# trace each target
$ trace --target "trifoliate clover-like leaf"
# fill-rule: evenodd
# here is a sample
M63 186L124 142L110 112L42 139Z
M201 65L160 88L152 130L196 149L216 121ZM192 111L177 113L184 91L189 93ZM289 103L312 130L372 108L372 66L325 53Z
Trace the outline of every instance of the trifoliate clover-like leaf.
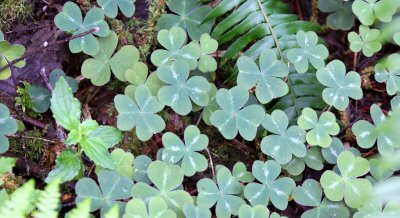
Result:
M175 112L181 115L186 115L190 113L192 109L192 100L196 105L203 106L207 106L209 99L208 93L211 87L210 83L203 77L199 76L194 76L189 79L189 73L190 71L187 64L180 60L177 61L171 62L168 64L164 64L159 67L157 71L158 78L167 84L158 91L158 97L161 102L166 105L171 107Z
M341 202L334 202L330 201L326 198L322 199L322 189L319 183L312 179L308 179L303 182L302 186L297 186L293 191L292 196L297 203L306 206L310 206L315 208L308 210L302 214L302 218L327 217L339 217L348 218L350 215L349 211L345 205Z
M148 167L152 162L152 161L148 156L144 155L139 155L141 156L137 156L134 160L134 170L133 179L137 182L141 182L145 183L150 184L152 183L148 177L147 173Z
M97 0L97 2L101 8L108 17L114 18L117 16L118 12L118 8L120 9L123 14L127 17L132 17L135 11L135 6L134 4L136 0Z
M363 93L361 87L361 79L359 74L353 71L346 73L346 69L344 63L338 60L334 60L325 67L319 69L316 74L318 81L325 86L327 86L322 93L323 100L328 104L333 106L337 109L343 111L346 109L349 103L349 98L358 100L362 98Z
M239 72L237 80L238 85L245 86L248 90L255 86L256 88L255 93L258 100L263 104L265 104L276 98L281 97L287 94L289 90L288 86L283 79L288 75L289 71L288 66L282 60L278 60L277 56L275 51L271 49L266 49L260 56L259 63L259 67L256 63L252 58L246 56L242 56L239 58L237 63Z
M399 202L395 201L390 201L385 204L384 209L382 204L379 200L375 199L376 200L372 200L365 205L364 206L364 207L358 209L358 210L359 211L354 214L353 218L357 218L378 217L395 217L399 215L400 213L400 206Z
M11 45L9 42L5 41L0 41L0 67L2 67L15 60L23 56L25 52L25 47L21 45ZM11 75L11 70L9 67L4 70L0 72L0 80L4 80L8 79ZM13 65L14 66L20 68L24 67L25 65L25 60L23 60Z
M174 61L178 60L183 61L188 65L190 70L196 69L197 65L197 61L201 55L201 50L198 42L193 42L186 45L187 36L185 31L179 27L174 27L169 30L164 29L159 32L157 37L158 41L166 50L162 49L158 49L152 53L151 58L152 63L157 66L168 63L170 61Z
M332 137L332 142L330 146L326 148L323 148L321 149L322 155L326 161L330 164L335 164L337 163L337 159L338 157L345 149L341 140L336 137Z
M158 90L164 86L167 85L159 79L156 72L152 72L147 78L144 83L144 85L147 86L153 96L157 96ZM137 87L143 84L143 83L137 83L137 85L133 84L127 86L124 91L124 94L130 97L133 101L137 101L135 99L135 92ZM131 76L125 75L127 76L127 80L131 80L128 78ZM126 71L128 72L127 73L131 70L130 69Z
M390 178L394 173L400 169L400 165L395 159L395 158L380 156L382 155L375 155L375 156L369 159L370 167L370 172L371 176L379 182L385 181L386 180ZM394 155L396 154L395 152Z
M168 132L162 135L162 140L164 147L162 154L162 160L168 163L173 164L179 164L183 170L185 175L189 177L194 175L197 172L201 172L207 169L208 165L207 159L201 154L199 152L207 148L208 144L208 137L205 135L200 133L200 130L196 126L192 125L186 128L184 134L184 143L176 134Z
M385 63L378 63L375 67L375 79L380 83L386 83L386 88L387 92L389 95L393 95L400 91L400 67L398 64L400 60L400 54L393 54L389 55Z
M92 83L97 86L101 86L109 82L111 75L111 71L120 81L126 81L125 72L137 63L139 59L139 52L137 48L131 45L123 46L118 52L113 55L118 43L118 36L113 32L106 37L98 39L99 43L100 51L94 55L92 55L93 58L86 59L83 63L81 71L83 76L91 80Z
M277 161L271 160L264 162L258 160L253 163L252 172L254 176L259 183L251 183L247 184L244 190L244 195L251 205L267 205L269 201L277 208L281 210L286 209L288 204L288 198L292 191L296 187L295 182L291 178L287 177L278 178L281 172L281 167Z
M125 72L125 77L127 81L136 86L138 86L145 83L148 76L148 69L147 65L141 62L137 62L129 69Z
M350 32L348 35L348 39L350 43L350 49L354 52L359 52L362 50L363 54L367 57L370 57L375 53L381 50L382 49L382 45L380 41L379 40L380 35L380 31L376 29L370 29L369 27L361 25L359 28L359 34L358 34L354 32Z
M298 176L299 174L303 172L306 166L310 168L311 169L318 171L322 170L324 166L324 161L323 156L322 156L320 147L312 147L307 150L307 152L306 156L301 158L295 157L291 160L288 164L282 165L282 168L286 170L290 175Z
M89 10L84 20L79 6L72 2L65 3L61 12L55 17L54 21L56 26L60 29L67 32L73 32L73 35L77 35L89 31L94 31L94 32L78 38L74 39L69 42L69 48L72 53L78 53L83 51L86 54L94 56L100 51L100 47L99 43L94 35L101 37L105 37L109 35L110 31L109 27L106 21L104 21L104 15L103 11L99 8L95 7Z
M305 144L305 138L306 132L298 126L291 126L288 128L289 124L289 120L287 116L283 111L279 110L274 110L271 115L267 114L266 115L262 124L265 129L272 134L266 136L262 139L261 144L261 149L263 153L270 156L282 165L288 163L292 159L292 155L299 157L303 157L306 155L307 151Z
M66 76L65 72L60 69L55 69L51 71L49 78L50 83L54 90L56 84L59 79L59 78L63 77L66 80L72 91L72 93L75 93L78 89L78 85L77 81L73 78L68 76Z
M217 40L213 39L209 34L202 34L199 41L200 43L201 55L198 63L198 67L200 71L205 73L210 72L214 72L217 68L217 61L210 55L215 52L216 52L218 48L218 44Z
M353 27L354 23L354 16L351 8L352 4L351 2L337 1L331 1L319 0L318 3L318 7L321 11L326 13L330 13L326 19L327 24L330 29L335 30L343 30L347 31L351 29Z
M246 203L240 196L242 193L243 189L241 185L232 175L230 171L227 168L223 167L217 171L217 178L216 182L208 178L202 179L197 183L198 196L196 201L198 205L203 205L210 208L216 204L215 209L217 217L223 218L227 218L238 214L240 206Z
M251 172L247 171L247 168L245 164L241 162L237 162L233 167L232 172L233 177L235 177L237 181L244 183L246 183L253 182L255 178L254 177Z
M7 106L1 103L0 104L0 154L5 152L8 150L9 146L9 141L6 135L11 135L17 132L18 126L16 120L14 119L10 116L10 112Z
M160 197L154 197L149 200L148 205L149 206L146 206L146 202L140 199L135 198L129 201L126 206L125 211L125 215L124 213L123 218L176 218L176 216L175 212L170 209L168 209L168 206L164 199Z
M155 114L159 112L164 108L164 105L158 102L157 98L151 95L150 91L144 84L136 88L135 97L136 103L129 97L125 95L117 95L114 100L116 108L118 112L118 116L117 125L119 130L128 131L136 127L136 133L139 139L143 141L149 140L153 134L161 132L165 127L165 122L159 115Z
M141 199L148 203L150 199L156 196L162 197L167 203L169 208L173 210L177 215L177 217L183 217L183 213L182 209L184 204L193 204L193 199L190 194L183 190L177 188L182 184L184 176L183 170L178 166L174 165L170 165L164 162L160 161L153 161L149 166L147 170L149 179L155 185L153 187L145 183L140 182L135 184L132 188L132 197Z
M29 98L30 98L32 106L32 110L38 113L42 113L46 112L49 108L50 106L50 102L51 94L49 90L48 89L38 85L30 85L28 89Z
M0 30L0 41L4 41L5 40L3 32Z
M340 201L343 199L348 206L352 208L357 208L362 207L368 198L372 191L372 186L370 182L366 179L358 178L368 173L370 169L369 161L360 157L356 157L349 151L343 151L339 156L337 161L337 165L340 173L340 175L333 171L328 170L323 173L320 180L321 186L323 187L325 195L329 200L334 201Z
M397 148L399 144L398 133L389 129L380 127L390 118L387 118L380 108L380 107L374 104L370 107L370 112L374 125L369 122L364 120L357 121L352 127L352 130L356 137L358 145L363 148L371 148L377 141L378 150L381 155L385 156L389 155L393 153L395 148Z
M130 197L130 191L134 182L128 178L120 175L114 171L103 170L98 174L98 178L99 186L92 178L86 178L80 179L76 185L75 189L77 194L76 202L77 204L83 201L88 198L91 200L91 212L101 209L101 214L105 213L115 205L119 205L119 211L123 212L125 207L126 203L122 201Z
M307 33L302 30L297 32L296 37L299 48L293 48L288 50L287 57L290 62L294 64L295 68L298 73L305 73L309 67L309 63L317 70L320 68L325 66L325 60L329 54L328 49L322 44L318 44L318 37L316 33L311 31L307 32Z
M178 26L182 28L188 32L189 36L192 40L199 40L202 34L206 33L210 33L214 20L210 20L203 23L204 17L211 11L211 7L203 4L197 0L187 0L183 3L182 1L178 0L171 0L167 2L167 4L169 9L176 14L166 14L162 15L158 21L158 30L169 29L173 27Z
M46 183L50 183L51 182L55 179L57 178L61 180L61 182L64 182L69 181L75 178L79 173L81 169L81 164L82 166L81 160L79 154L71 150L66 150L57 156L55 167L48 175L45 181Z
M117 148L118 149L114 149L111 153L112 158L116 164L116 166L115 171L119 173L120 175L125 176L132 179L133 178L134 170L134 165L133 167L134 162L134 158L133 154L129 152L125 152L123 149ZM100 166L96 166L96 170L95 171L97 175L100 172L104 169Z
M373 24L376 19L377 19L383 22L390 22L397 9L396 1L386 0L355 0L352 5L352 9L354 13L363 25L365 25L369 26Z
M211 211L207 207L202 205L196 206L192 204L185 204L183 208L183 210L185 217L192 217L211 218L212 216Z
M321 114L319 118L315 110L307 107L302 110L302 115L299 117L297 122L299 127L305 130L309 130L306 135L306 141L311 145L317 145L324 148L328 147L332 142L331 136L334 136L338 134L340 129L338 124L337 124L335 115L328 111Z
M400 32L396 32L393 36L393 41L398 45L400 45Z
M256 135L257 129L263 121L260 117L264 117L265 111L261 106L256 104L245 106L249 98L249 94L247 89L242 86L235 86L229 90L225 89L219 89L216 95L216 100L218 104L221 109L213 112L210 118L211 123L216 127L226 139L233 139L239 133L246 140L250 141L254 139Z
M269 217L269 211L267 207L263 205L257 205L253 207L249 206L251 205L243 204L239 209L238 217L241 218L265 218Z

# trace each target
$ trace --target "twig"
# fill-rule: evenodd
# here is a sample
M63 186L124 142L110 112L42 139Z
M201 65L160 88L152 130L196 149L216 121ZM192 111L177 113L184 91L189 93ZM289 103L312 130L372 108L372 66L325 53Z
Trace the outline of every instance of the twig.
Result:
M208 148L206 148L206 151L208 154L211 167L212 175L213 175L213 179L214 179L216 178L215 173L214 164L213 159Z
M15 65L17 63L43 50L44 49L64 43L75 39L80 38L98 31L100 29L98 28L94 28L94 29L84 32L80 34L75 35L66 39L61 40L54 43L49 44L47 41L43 42L41 47L37 49L30 52L26 52L22 57L16 59L1 67L0 68L0 72L1 72L10 67Z
M45 129L47 125L38 120L33 119L28 117L23 117L23 119L22 117L23 121L32 125L41 129Z
M46 138L41 138L29 136L21 135L10 135L7 137L14 138L21 138L28 139L37 140L50 143L56 144L57 142L57 141L45 139Z

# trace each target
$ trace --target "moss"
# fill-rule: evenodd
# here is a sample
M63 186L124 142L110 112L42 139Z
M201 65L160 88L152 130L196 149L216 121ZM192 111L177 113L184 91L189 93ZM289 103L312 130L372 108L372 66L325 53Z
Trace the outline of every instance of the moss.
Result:
M17 22L21 22L25 20L27 18L33 15L32 7L29 0L3 0L0 4L0 28L4 31L6 31L10 29L13 23Z
M122 141L117 147L124 149L126 151L130 151L135 157L139 155L143 154L143 149L146 145L145 142L143 142L137 138L135 131L133 129L133 131L126 133L123 143Z
M18 95L19 96L15 97L15 106L21 108L23 113L26 113L28 116L36 118L36 117L40 117L40 114L34 111L33 112L31 99L28 92L30 85L27 81L22 81L22 86L18 86L16 91Z
M47 149L47 143L39 139L44 138L45 133L39 130L35 129L30 131L24 131L23 136L14 138L10 138L10 148L9 150L14 154L25 157L30 160L33 161L38 162L42 160L46 157Z
M18 189L23 183L24 185L25 181L21 176L17 176L12 173L5 173L1 178L1 179L3 182L4 183L0 186L3 188L9 193L11 193Z

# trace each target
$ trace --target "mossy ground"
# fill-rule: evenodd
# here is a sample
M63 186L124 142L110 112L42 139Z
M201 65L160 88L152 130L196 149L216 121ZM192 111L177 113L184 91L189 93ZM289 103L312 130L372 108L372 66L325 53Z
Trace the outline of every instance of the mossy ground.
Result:
M0 4L0 29L3 31L9 31L13 23L19 23L23 21L27 18L33 15L33 12L31 4L29 0L2 0Z

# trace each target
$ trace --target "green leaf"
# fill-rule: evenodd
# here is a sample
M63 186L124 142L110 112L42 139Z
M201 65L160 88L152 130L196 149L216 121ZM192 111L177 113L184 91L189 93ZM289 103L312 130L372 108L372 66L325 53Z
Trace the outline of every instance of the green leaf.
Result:
M8 172L12 172L12 168L15 166L17 159L13 158L4 157L0 157L0 186L3 185L3 178L2 178L4 174ZM2 203L1 202L0 205L0 209L2 205Z
M332 1L318 0L318 7L321 11L326 13L330 13L326 19L327 24L330 29L335 30L343 30L347 31L351 29L353 27L354 23L354 16L351 7L352 6L351 2L342 1L336 0Z
M57 156L55 168L49 173L45 181L46 183L50 183L56 179L57 178L61 180L60 182L62 183L74 179L79 173L81 169L81 160L79 154L76 153L70 150L66 150Z
M93 58L86 59L82 65L81 71L83 76L91 80L94 85L99 86L105 85L106 83L110 81L111 71L120 81L127 81L125 74L131 68L138 62L140 56L137 48L131 45L127 45L121 48L117 53L113 54L118 44L118 36L112 31L107 37L98 39L100 48L99 52L92 56Z
M293 191L292 196L296 202L302 205L307 206L315 207L320 205L322 198L322 189L318 182L312 179L308 179L303 182L302 186L297 186Z
M0 41L4 41L5 40L3 32L0 30Z
M142 85L136 88L135 95L136 103L129 97L125 95L118 95L114 98L114 102L118 113L118 118L117 125L119 130L126 131L133 129L131 128L136 128L136 133L139 139L143 141L149 140L153 134L161 132L165 127L165 122L159 115L155 114L159 112L164 108L164 105L160 103L156 97L152 96L149 89L144 85Z
M375 79L380 83L386 83L386 88L387 92L389 95L393 95L400 91L400 68L398 64L400 60L400 54L398 54L394 53L394 54L389 55L386 61L387 62L375 64Z
M134 159L134 170L133 179L137 182L141 182L145 183L150 184L152 183L148 177L147 173L148 167L151 163L152 161L148 156L144 155L140 155Z
M306 211L302 214L301 218L305 218L326 217L334 217L349 218L350 214L349 209L345 206L343 202L333 202L329 200L325 197L320 204L316 207L312 209Z
M158 67L159 66L168 62L177 60L184 61L188 65L190 70L196 69L197 65L197 61L201 55L201 50L199 44L195 42L185 45L187 36L185 32L182 28L178 27L174 27L168 30L165 29L160 30L157 37L158 41L165 49L159 49L154 51L151 56L151 62Z
M265 218L269 216L269 211L267 207L263 205L257 205L253 207L250 206L246 204L244 204L240 207L238 215L239 218Z
M397 118L390 116L386 117L382 110L375 104L370 107L370 112L374 125L367 121L363 120L358 121L352 126L352 130L357 139L357 143L360 147L365 148L371 148L377 141L378 150L381 155L386 156L391 155L398 146L399 139L397 131L393 131L397 128L392 126L393 122ZM389 128L386 127L389 125Z
M305 136L306 134L304 130L297 126L292 126L288 128L289 121L286 115L283 111L279 110L275 110L271 115L267 114L266 115L262 124L263 126L268 132L273 133L273 135L269 135L263 138L261 142L261 149L263 153L270 156L280 163L281 165L289 163L292 158L292 154L297 157L303 157L306 155L307 151L305 144Z
M399 215L400 213L400 204L396 201L388 201L383 209L382 203L378 200L375 199L370 202L363 207L358 209L358 212L355 213L353 217L355 218L376 217L395 217Z
M115 18L117 16L118 12L118 8L120 9L123 14L127 17L132 17L134 14L135 10L135 6L134 4L136 0L97 0L97 2L106 15L111 18Z
M204 122L208 125L212 125L210 119L211 116L213 112L219 109L221 109L220 108L217 103L216 98L216 94L218 90L215 85L216 84L210 83L210 90L208 94L209 95L209 99L208 103L203 109L203 113L202 118Z
M81 105L78 99L74 98L72 91L67 82L64 78L60 78L56 84L52 97L50 100L51 104L50 108L57 123L66 129L70 131L78 128L80 122L81 108L80 110Z
M188 203L193 205L193 199L190 194L183 190L177 188L182 184L184 176L183 170L178 166L174 165L170 165L164 162L158 161L153 161L149 166L147 171L149 179L153 183L155 187L153 187L145 183L140 182L135 184L132 188L132 198L139 198L143 200L147 203L154 197L157 196L162 197L167 203L169 208L173 210L177 215L177 217L183 217L183 213L182 209L184 204Z
M179 164L184 172L185 176L189 177L193 176L197 172L202 172L207 169L208 165L207 159L201 154L198 152L205 150L208 145L208 137L205 135L200 133L200 130L196 126L192 125L186 128L184 134L184 143L176 134L168 132L162 135L162 140L164 147L161 158L165 162L172 164Z
M42 113L46 112L49 108L50 106L50 102L51 94L49 90L41 86L36 85L32 85L28 88L28 92L32 105L32 110L33 110L38 113Z
M133 163L134 165L134 158L133 154L129 152L125 152L123 149L117 148L112 151L111 154L113 160L116 164L116 166L115 171L119 173L121 176L125 176L129 178L133 178L134 170ZM96 166L96 175L104 169L100 166Z
M363 25L367 25L368 26L373 24L376 18L383 22L390 22L397 9L397 5L396 1L388 0L355 0L352 5L352 9L354 13Z
M209 99L208 93L210 89L210 84L204 77L196 76L189 78L189 73L190 71L187 64L184 62L179 60L171 63L167 65L163 64L158 68L157 73L159 79L164 82L168 85L161 88L158 92L158 97L162 103L166 105L171 107L175 112L181 115L187 115L192 109L192 100L196 105L203 106L207 106Z
M253 163L252 172L254 176L259 183L251 183L247 184L244 190L244 195L251 205L267 205L269 201L278 209L283 210L287 208L289 195L295 187L295 182L291 178L287 177L278 178L281 172L281 168L278 162L271 160L264 162L258 160Z
M232 172L233 177L235 177L237 181L244 183L246 183L253 182L255 178L254 177L251 172L247 171L247 168L245 164L241 162L237 162L233 167Z
M53 88L55 88L55 86L60 77L63 77L67 82L71 88L72 89L72 93L75 93L78 89L78 84L76 80L74 78L67 76L66 75L61 69L55 69L53 70L52 70L49 77L50 83Z
M0 103L0 154L5 152L8 150L9 146L9 142L6 136L7 135L11 135L17 132L17 128L18 128L16 120L14 119L10 116L10 112L6 105Z
M79 6L72 2L66 2L63 7L62 10L54 19L55 24L60 30L68 32L73 32L73 36L98 28L98 31L93 32L93 34L89 34L72 40L69 43L69 48L72 53L78 53L83 51L84 53L92 56L97 54L100 50L99 42L97 40L94 35L101 37L105 37L109 35L110 31L109 27L106 21L104 21L104 14L102 10L96 7L90 9L86 16L84 21Z
M359 28L360 34L358 34L354 32L350 32L348 35L348 39L350 43L350 49L354 52L359 52L362 50L363 54L367 57L370 57L375 53L381 50L382 49L382 45L380 41L379 42L380 32L378 29L370 29L369 27L361 25Z
M324 160L322 156L320 147L312 147L307 150L307 153L305 157L301 158L294 157L288 164L282 165L282 168L286 170L290 175L297 176L305 170L305 166L309 167L311 169L318 171L322 170L324 166Z
M111 154L108 151L107 147L103 141L99 138L89 137L84 137L80 143L80 145L87 156L98 165L105 168L110 169L112 170L116 168L116 164L112 158Z
M210 179L206 178L199 180L197 184L198 195L196 200L198 205L202 205L209 208L216 204L215 209L217 217L226 218L231 217L231 215L238 215L239 209L241 205L245 204L245 202L240 196L242 193L243 189L241 185L232 175L230 171L227 168L223 167L217 171L217 183Z
M334 114L330 112L323 112L318 119L317 113L313 109L309 108L303 108L302 114L299 118L297 122L299 127L305 130L309 130L306 135L307 142L311 145L317 145L324 148L329 147L332 142L331 134L333 136L338 134L340 129L338 124L336 123L336 119Z
M218 42L214 39L207 33L201 35L200 40L201 55L199 60L198 67L200 71L205 73L208 72L212 72L216 71L217 67L217 61L210 55L213 53L217 51L218 49Z
M148 204L148 208L147 210L146 204L143 200L135 198L129 201L127 204L123 218L175 218L176 216L175 212L169 209L167 204L163 198L159 197L155 197L151 198Z
M65 217L68 218L73 218L77 217L84 218L88 218L91 216L90 211L90 204L91 202L89 198L86 199L82 201L83 202L78 203L76 208L72 209L71 211L67 213Z
M120 217L119 212L119 205L116 205L112 207L108 212L104 214L104 218L118 218Z
M238 133L246 140L250 141L255 138L258 126L262 123L262 119L259 117L263 117L265 113L264 109L259 105L255 105L245 106L249 98L249 94L246 88L241 86L235 86L229 90L225 89L219 89L216 96L216 100L221 109L213 112L210 118L211 123L216 127L226 139L231 139L235 138Z
M212 26L214 22L212 19L206 22L202 22L203 18L211 11L211 7L203 4L197 0L187 0L183 3L179 0L168 0L167 3L169 9L176 14L165 14L160 17L158 21L158 30L166 29L170 29L176 26L183 28L184 30L188 32L189 36L192 40L199 40L203 33L210 33Z
M330 164L335 164L337 163L337 159L338 157L345 149L342 142L337 137L333 137L332 140L332 142L330 146L326 148L322 148L322 154L325 160Z
M11 45L9 42L5 41L0 41L0 67L2 67L15 60L23 56L25 52L25 47L21 45ZM9 67L4 70L0 72L0 81L8 79L11 75L11 70ZM14 66L20 68L24 67L25 65L25 60L23 60L13 65Z
M98 138L102 140L106 146L107 148L111 148L116 145L122 140L122 136L121 132L117 129L113 127L100 125L101 126L96 127L93 131L90 131L87 135L87 137L94 138Z
M122 201L130 197L130 190L133 184L133 182L128 178L120 175L114 171L102 170L98 175L99 187L95 181L90 178L84 178L80 179L76 185L75 189L77 194L76 203L78 204L88 198L91 200L91 204L90 211L92 212L101 209L102 215L115 205L117 204L120 206L119 211L123 211L125 204L127 204Z
M148 75L148 69L147 65L141 62L137 62L131 68L126 71L125 76L126 80L132 84L138 86L145 83Z
M301 30L296 33L297 42L300 48L293 48L288 50L287 57L290 62L294 64L295 68L298 73L305 73L309 68L309 63L317 70L325 66L325 60L329 54L328 49L322 44L318 44L318 37L316 33L311 31L307 32L307 33Z
M255 92L258 100L263 104L265 104L276 98L282 97L288 93L289 89L286 82L282 79L288 76L289 70L287 64L281 60L278 60L275 51L271 49L267 49L261 54L259 62L259 67L254 60L249 57L245 56L241 56L238 60L237 64L238 66L239 72L237 80L238 85L245 86L248 90L255 86L256 88Z
M337 165L340 171L340 175L332 171L328 170L323 173L320 180L322 186L324 190L325 195L329 200L336 201L340 201L343 199L348 206L352 208L357 208L362 207L365 202L369 197L372 191L372 186L370 182L366 179L362 179L356 178L366 174L369 172L370 168L368 160L360 157L356 157L349 151L343 151L339 156L337 161Z
M37 210L32 213L33 217L38 218L57 218L58 216L58 212L60 201L61 194L60 191L60 182L62 182L58 179L54 179L50 184L48 184L43 192L41 192L38 198L35 203Z
M380 155L375 155L373 158L369 159L369 161L371 169L370 168L370 173L376 180L380 182L386 180L392 176L400 167L399 163L393 158L390 158L384 157Z
M3 203L1 208L0 209L0 217L25 218L27 213L29 213L32 206L32 200L35 190L34 186L35 184L34 180L29 180L31 181L26 182L23 186L19 188L11 195L9 200Z
M337 109L343 111L346 109L349 103L349 98L357 100L361 99L363 95L363 92L361 88L361 79L359 74L353 71L346 73L346 69L344 63L338 60L333 60L324 67L319 69L316 74L319 82L328 88L323 89L322 96L326 103L333 106Z
M192 217L211 218L212 216L211 211L206 207L202 205L196 206L192 204L185 204L183 208L183 210L185 217Z

